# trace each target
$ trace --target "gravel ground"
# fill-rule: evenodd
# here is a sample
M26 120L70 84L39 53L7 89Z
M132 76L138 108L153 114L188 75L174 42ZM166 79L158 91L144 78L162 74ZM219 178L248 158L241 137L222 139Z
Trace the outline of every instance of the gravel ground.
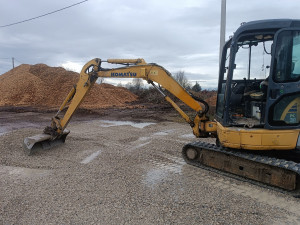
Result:
M172 122L141 123L100 120L93 119L89 121L79 121L71 123L69 128L71 132L65 144L46 151L41 151L30 157L23 154L22 143L24 137L40 133L42 129L33 125L28 128L22 128L5 133L0 136L0 224L300 224L299 200L292 197L195 167L186 164L181 157L181 149L185 143L195 140L188 125Z

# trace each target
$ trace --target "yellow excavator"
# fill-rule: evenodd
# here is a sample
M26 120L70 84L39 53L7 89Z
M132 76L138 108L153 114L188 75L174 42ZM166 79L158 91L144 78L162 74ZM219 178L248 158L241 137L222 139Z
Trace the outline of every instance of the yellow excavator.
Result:
M299 179L300 173L300 139L299 135L300 129L300 20L281 19L254 21L243 24L225 44L220 62L216 112L214 121L210 121L207 116L208 105L205 101L190 94L172 78L171 74L163 67L153 63L147 63L142 59L110 59L106 60L94 59L87 63L81 71L79 81L72 89L53 118L50 126L45 128L43 134L25 138L24 147L29 155L42 148L46 149L54 145L64 142L69 132L66 128L72 116L88 92L99 77L120 78L141 78L153 85L190 125L195 136L201 138L216 137L216 144L210 144L201 141L187 144L183 147L182 155L187 163L195 166L213 169L243 179L297 195L300 189ZM195 116L191 118L155 84L157 83L163 87L195 111ZM102 64L119 64L119 68L104 68Z

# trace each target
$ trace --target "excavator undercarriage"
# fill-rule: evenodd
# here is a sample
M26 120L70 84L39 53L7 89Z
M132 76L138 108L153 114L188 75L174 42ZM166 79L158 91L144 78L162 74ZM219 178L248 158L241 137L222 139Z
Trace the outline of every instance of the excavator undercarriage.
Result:
M186 162L191 165L206 169L225 173L225 175L256 184L260 186L267 185L268 188L272 188L278 191L288 193L296 197L300 197L300 152L296 152L293 154L298 155L298 159L294 158L291 162L289 157L285 157L283 153L279 156L278 152L270 152L264 155L264 154L246 151L238 151L234 149L225 148L217 145L204 142L194 142L188 144L183 147L182 154L183 157Z

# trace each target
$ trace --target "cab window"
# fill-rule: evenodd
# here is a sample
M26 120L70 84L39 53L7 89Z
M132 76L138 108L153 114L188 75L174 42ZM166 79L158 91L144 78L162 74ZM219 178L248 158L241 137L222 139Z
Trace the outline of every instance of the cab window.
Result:
M275 55L275 69L273 75L273 80L278 83L293 82L300 80L300 31L282 31L278 36L277 41L277 45Z

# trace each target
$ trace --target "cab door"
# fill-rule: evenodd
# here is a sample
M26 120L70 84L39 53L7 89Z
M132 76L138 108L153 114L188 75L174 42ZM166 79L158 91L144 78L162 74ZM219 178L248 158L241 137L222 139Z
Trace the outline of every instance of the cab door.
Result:
M265 128L270 129L283 129L300 128L300 29L289 28L289 29L280 29L275 36L275 39L273 49L272 64L269 78L268 79L268 88L266 112Z
M233 40L229 39L225 44L222 51L222 56L219 71L218 88L217 99L216 110L215 119L223 125L227 124L226 123L226 119L224 116L226 104L226 94L225 96L226 91L227 75L229 71L229 61L230 49L231 41Z

